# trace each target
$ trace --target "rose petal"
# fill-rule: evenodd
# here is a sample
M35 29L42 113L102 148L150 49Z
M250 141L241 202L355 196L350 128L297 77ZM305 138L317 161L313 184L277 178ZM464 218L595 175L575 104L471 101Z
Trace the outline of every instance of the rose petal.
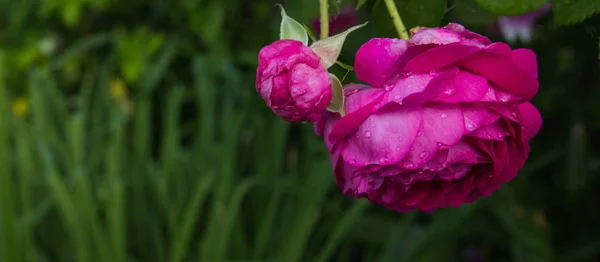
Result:
M512 51L512 61L530 76L536 79L538 78L538 68L536 55L533 51L529 49L525 49L521 48L522 49L516 49Z
M486 107L482 105L468 104L460 104L463 114L464 118L465 130L465 134L470 133L486 124L487 118L488 120L489 113Z
M428 45L433 44L440 45L444 45L461 42L461 37L458 33L448 30L441 28L424 28L419 31L412 36L408 39L409 44L416 45Z
M506 137L511 135L510 131L507 128L502 121L497 121L489 125L484 126L470 133L468 136L477 137L487 140L492 140L503 141Z
M452 80L447 82L443 88L443 91L435 98L432 100L450 103L473 102L477 102L481 100L485 97L489 87L487 80L480 76L464 71L460 71Z
M420 108L410 108L404 107L394 104L389 104L368 117L353 134L346 136L346 146L342 154L344 158L353 166L365 166L374 164L383 165L397 163L404 157L409 150L421 126L422 118L422 112Z
M455 23L449 23L448 25L443 28L449 30L450 30L459 34L462 38L474 40L482 44L487 45L491 44L492 42L486 37L468 30L463 26L459 24Z
M435 155L436 151L443 147L448 147L457 143L463 135L464 131L464 121L463 114L459 106L454 104L432 104L423 105L423 126L419 132L411 150L407 155L403 166L410 166L412 165L421 166Z
M527 102L519 105L519 111L520 111L524 128L524 135L527 140L531 139L536 136L541 128L543 122L541 116L540 112L531 103Z
M427 72L444 67L469 56L481 50L481 47L463 45L462 43L455 43L451 44L434 47L416 56L409 61L404 69L405 72L412 72L416 73L421 72Z
M406 50L406 41L400 39L390 38L373 38L359 48L357 52L354 64L354 68L358 79L375 87L378 87L384 84L395 62Z
M539 82L513 63L511 58L503 57L499 55L486 52L480 52L470 56L467 58L457 62L458 65L486 78L490 81L496 84L500 88L516 95L522 96L524 99L529 100L537 93Z

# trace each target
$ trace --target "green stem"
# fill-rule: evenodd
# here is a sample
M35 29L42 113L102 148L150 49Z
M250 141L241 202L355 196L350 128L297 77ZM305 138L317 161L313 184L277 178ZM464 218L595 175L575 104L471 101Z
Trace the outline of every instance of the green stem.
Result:
M384 1L392 19L394 26L395 27L398 34L401 39L408 40L409 36L405 27L401 19L394 2L393 0L384 0Z
M320 38L323 39L328 37L329 35L329 27L328 6L328 0L319 0L320 4Z

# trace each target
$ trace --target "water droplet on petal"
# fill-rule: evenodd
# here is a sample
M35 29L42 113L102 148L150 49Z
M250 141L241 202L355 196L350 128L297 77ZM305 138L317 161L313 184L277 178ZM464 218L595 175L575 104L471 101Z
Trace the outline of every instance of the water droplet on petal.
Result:
M398 136L398 141L403 141L404 139L401 135L399 138Z
M402 98L398 95L397 95L393 98L396 100L400 100Z
M422 135L422 132L420 130L417 134L418 137Z
M451 96L455 94L456 90L454 89L449 89L443 92L443 94L447 96Z
M367 131L366 133L365 131L365 135L367 138L371 137L371 132Z
M412 169L414 167L413 163L407 161L407 162L404 163L403 166L405 169Z
M487 138L490 139L493 137L489 134L487 134Z
M419 155L419 157L423 158L428 154L425 152L421 152Z
M388 162L388 159L386 158L380 158L379 161L380 164L384 164Z
M512 112L512 116L516 118L518 118L518 114L516 112Z
M504 137L502 133L498 132L497 135L498 138L503 138Z
M355 164L356 162L356 160L352 159L351 161L350 159L350 164Z
M391 91L393 89L394 85L386 85L385 88L386 91Z
M447 115L445 114L441 114L441 118L444 119L448 118L447 117Z
M434 70L430 70L429 74L432 75L434 75L438 73Z
M472 130L473 130L474 127L473 124L468 124L467 127L467 129Z

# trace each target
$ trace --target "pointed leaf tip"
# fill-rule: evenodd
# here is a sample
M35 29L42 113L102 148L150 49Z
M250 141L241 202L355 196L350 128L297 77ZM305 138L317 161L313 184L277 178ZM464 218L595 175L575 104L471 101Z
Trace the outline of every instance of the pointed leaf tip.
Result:
M324 66L327 68L331 67L336 61L341 51L344 42L348 34L368 24L368 22L363 23L363 24L352 27L341 33L318 41L311 45L311 49L318 55L319 55Z
M285 10L281 4L277 4L278 8L280 6L282 19L280 27L280 39L288 39L300 41L305 45L308 45L308 34L304 26L286 14Z
M332 112L336 112L341 114L342 116L345 115L344 104L344 96L343 87L341 82L337 77L337 76L331 73L330 72L330 76L332 80L331 84L332 88L332 99L327 109Z

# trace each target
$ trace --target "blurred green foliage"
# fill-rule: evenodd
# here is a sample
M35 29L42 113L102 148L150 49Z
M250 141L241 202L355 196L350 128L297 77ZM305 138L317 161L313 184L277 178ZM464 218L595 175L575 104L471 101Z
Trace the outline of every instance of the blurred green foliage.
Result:
M517 178L489 198L455 209L445 209L430 213L394 213L364 201L342 196L336 187L324 145L308 124L291 125L274 116L255 93L254 82L258 49L277 39L280 16L274 1L218 0L135 0L124 2L105 0L0 1L0 232L0 262L40 261L380 261L597 261L600 257L600 211L597 207L600 166L600 117L600 75L598 57L599 17L590 15L599 10L594 0L583 10L577 1L555 0L558 24L588 19L576 25L557 27L553 16L541 20L534 29L536 37L531 46L539 56L541 88L533 103L540 108L545 122L540 134L533 140L531 157ZM395 1L406 24L434 26L451 21L459 22L495 40L503 40L494 24L496 16L529 11L541 1L512 1L518 10L497 1L470 0L434 1ZM355 50L371 37L395 37L379 0L361 1L360 18L371 23L348 37L340 61L352 65ZM318 15L318 1L287 0L282 3L289 15L309 26ZM331 1L331 15L354 1ZM348 70L335 65L332 71L342 78ZM560 5L576 8L567 17ZM351 73L343 83L357 80Z

